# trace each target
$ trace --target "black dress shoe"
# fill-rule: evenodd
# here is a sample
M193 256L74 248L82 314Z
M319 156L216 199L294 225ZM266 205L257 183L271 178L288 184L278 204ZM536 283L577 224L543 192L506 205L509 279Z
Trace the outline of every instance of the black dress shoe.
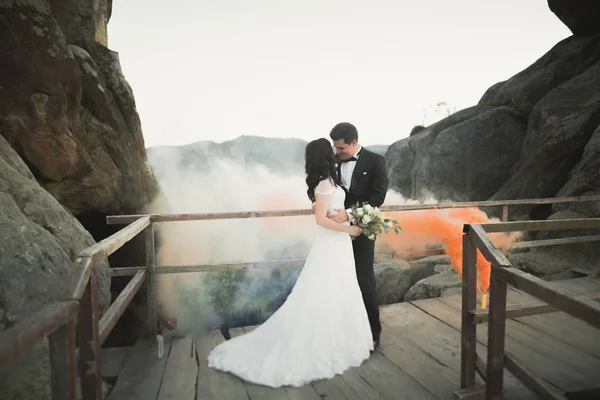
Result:
M376 350L376 349L380 347L380 338L378 338L374 340L373 345L373 350L371 350L372 352Z

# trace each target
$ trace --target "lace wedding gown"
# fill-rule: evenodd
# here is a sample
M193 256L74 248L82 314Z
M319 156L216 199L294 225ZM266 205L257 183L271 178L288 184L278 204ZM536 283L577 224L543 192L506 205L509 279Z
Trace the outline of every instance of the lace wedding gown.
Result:
M266 321L250 333L233 338L215 347L208 355L208 366L230 372L247 381L272 387L289 386L301 386L311 381L331 378L351 367L358 366L368 358L373 347L373 340L367 315L356 276L351 237L346 233L334 231L318 226L315 239L302 271L292 291L283 305ZM329 200L328 209L334 214L336 208L344 208L345 191L341 188L324 179L316 188L317 193L327 195Z

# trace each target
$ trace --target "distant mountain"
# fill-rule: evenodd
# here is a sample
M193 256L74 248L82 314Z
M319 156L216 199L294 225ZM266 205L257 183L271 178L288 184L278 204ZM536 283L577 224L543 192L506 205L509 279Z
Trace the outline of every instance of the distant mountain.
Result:
M194 170L201 171L211 169L214 163L219 160L230 160L244 166L254 166L261 165L266 167L273 172L286 173L303 166L305 141L298 139L280 139L250 136L242 136L234 140L217 143L210 141L203 141L181 146L167 146L151 147L147 149L148 159L158 178L165 167L175 167L181 170Z
M249 167L258 166L265 166L271 173L284 174L303 172L304 166L304 152L307 142L300 139L271 138L254 136L241 136L233 140L217 143L210 141L203 141L181 146L163 146L151 147L147 149L148 160L159 180L166 172L174 169L180 171L209 171L217 160L230 160L240 165ZM384 155L389 145L365 146L372 151Z

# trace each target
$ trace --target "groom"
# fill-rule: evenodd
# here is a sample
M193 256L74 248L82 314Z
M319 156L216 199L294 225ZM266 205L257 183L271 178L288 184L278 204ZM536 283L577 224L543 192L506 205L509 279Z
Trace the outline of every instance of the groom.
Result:
M345 209L336 209L337 213L329 215L331 219L337 222L353 221L350 207L358 202L362 205L364 201L374 207L380 207L384 202L388 187L388 181L385 158L364 148L358 142L358 131L351 123L343 122L336 125L330 132L330 137L336 150L336 155L338 159L338 183L346 190ZM365 235L361 235L352 242L358 282L361 290L373 337L375 347L379 347L381 328L377 298L375 277L373 267L375 241L368 239Z

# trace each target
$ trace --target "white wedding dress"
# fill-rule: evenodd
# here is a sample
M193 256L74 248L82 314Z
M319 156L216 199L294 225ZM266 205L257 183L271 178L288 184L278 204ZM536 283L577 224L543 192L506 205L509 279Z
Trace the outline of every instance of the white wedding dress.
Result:
M208 366L230 372L247 381L272 387L289 386L301 386L315 380L331 378L351 367L359 366L368 357L373 347L373 340L367 315L356 276L351 237L346 233L329 230L319 226L313 244L302 271L292 291L283 305L266 321L250 333L235 337L216 346L208 356ZM316 187L316 192L329 197L328 210L334 214L336 208L344 208L345 191L340 187L334 185L328 180L324 180Z

